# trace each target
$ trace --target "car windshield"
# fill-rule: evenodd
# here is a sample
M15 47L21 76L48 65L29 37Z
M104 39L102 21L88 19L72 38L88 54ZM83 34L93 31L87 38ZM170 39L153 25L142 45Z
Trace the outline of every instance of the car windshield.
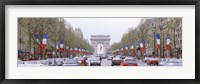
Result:
M79 60L79 61L83 59L80 57L76 57L73 59Z
M113 60L121 60L121 58L119 57L114 57Z
M90 59L90 60L97 61L101 60L100 59L99 57L93 57L91 58Z
M168 63L180 63L181 61L180 60L172 59L167 62Z
M61 59L56 59L56 62L61 62L63 60Z
M135 63L137 62L133 59L127 59L126 58L125 63Z
M55 62L55 60L50 60L50 61L53 65Z
M152 60L159 60L157 58L153 57L148 59Z
M75 60L67 59L69 60L65 60L64 63L67 64L74 64L78 62Z
M38 64L37 61L28 61L26 62L24 63L26 64Z

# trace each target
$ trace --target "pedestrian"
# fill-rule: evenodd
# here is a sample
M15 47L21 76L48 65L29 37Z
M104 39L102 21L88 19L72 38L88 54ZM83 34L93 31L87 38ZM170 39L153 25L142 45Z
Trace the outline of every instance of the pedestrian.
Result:
M85 59L81 60L80 66L87 66L87 63Z

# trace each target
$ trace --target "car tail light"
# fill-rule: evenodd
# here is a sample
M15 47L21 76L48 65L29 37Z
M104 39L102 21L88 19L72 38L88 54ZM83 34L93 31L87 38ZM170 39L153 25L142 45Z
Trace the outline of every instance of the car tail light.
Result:
M123 66L128 66L128 64L126 63L124 63Z
M130 64L130 66L138 66L138 64Z

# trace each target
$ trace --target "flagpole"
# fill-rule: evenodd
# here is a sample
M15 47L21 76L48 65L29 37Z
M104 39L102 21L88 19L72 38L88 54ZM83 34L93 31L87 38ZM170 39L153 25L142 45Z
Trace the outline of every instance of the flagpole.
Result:
M164 57L164 30L163 32L163 59Z

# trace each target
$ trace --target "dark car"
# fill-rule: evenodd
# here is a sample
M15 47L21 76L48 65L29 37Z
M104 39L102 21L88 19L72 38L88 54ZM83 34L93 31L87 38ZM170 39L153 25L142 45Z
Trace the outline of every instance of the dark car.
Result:
M123 66L138 66L138 64L135 59L131 58L128 58L124 59L123 63L122 61L120 65Z
M123 60L119 57L114 57L112 60L112 66L115 65L120 65L122 61Z

